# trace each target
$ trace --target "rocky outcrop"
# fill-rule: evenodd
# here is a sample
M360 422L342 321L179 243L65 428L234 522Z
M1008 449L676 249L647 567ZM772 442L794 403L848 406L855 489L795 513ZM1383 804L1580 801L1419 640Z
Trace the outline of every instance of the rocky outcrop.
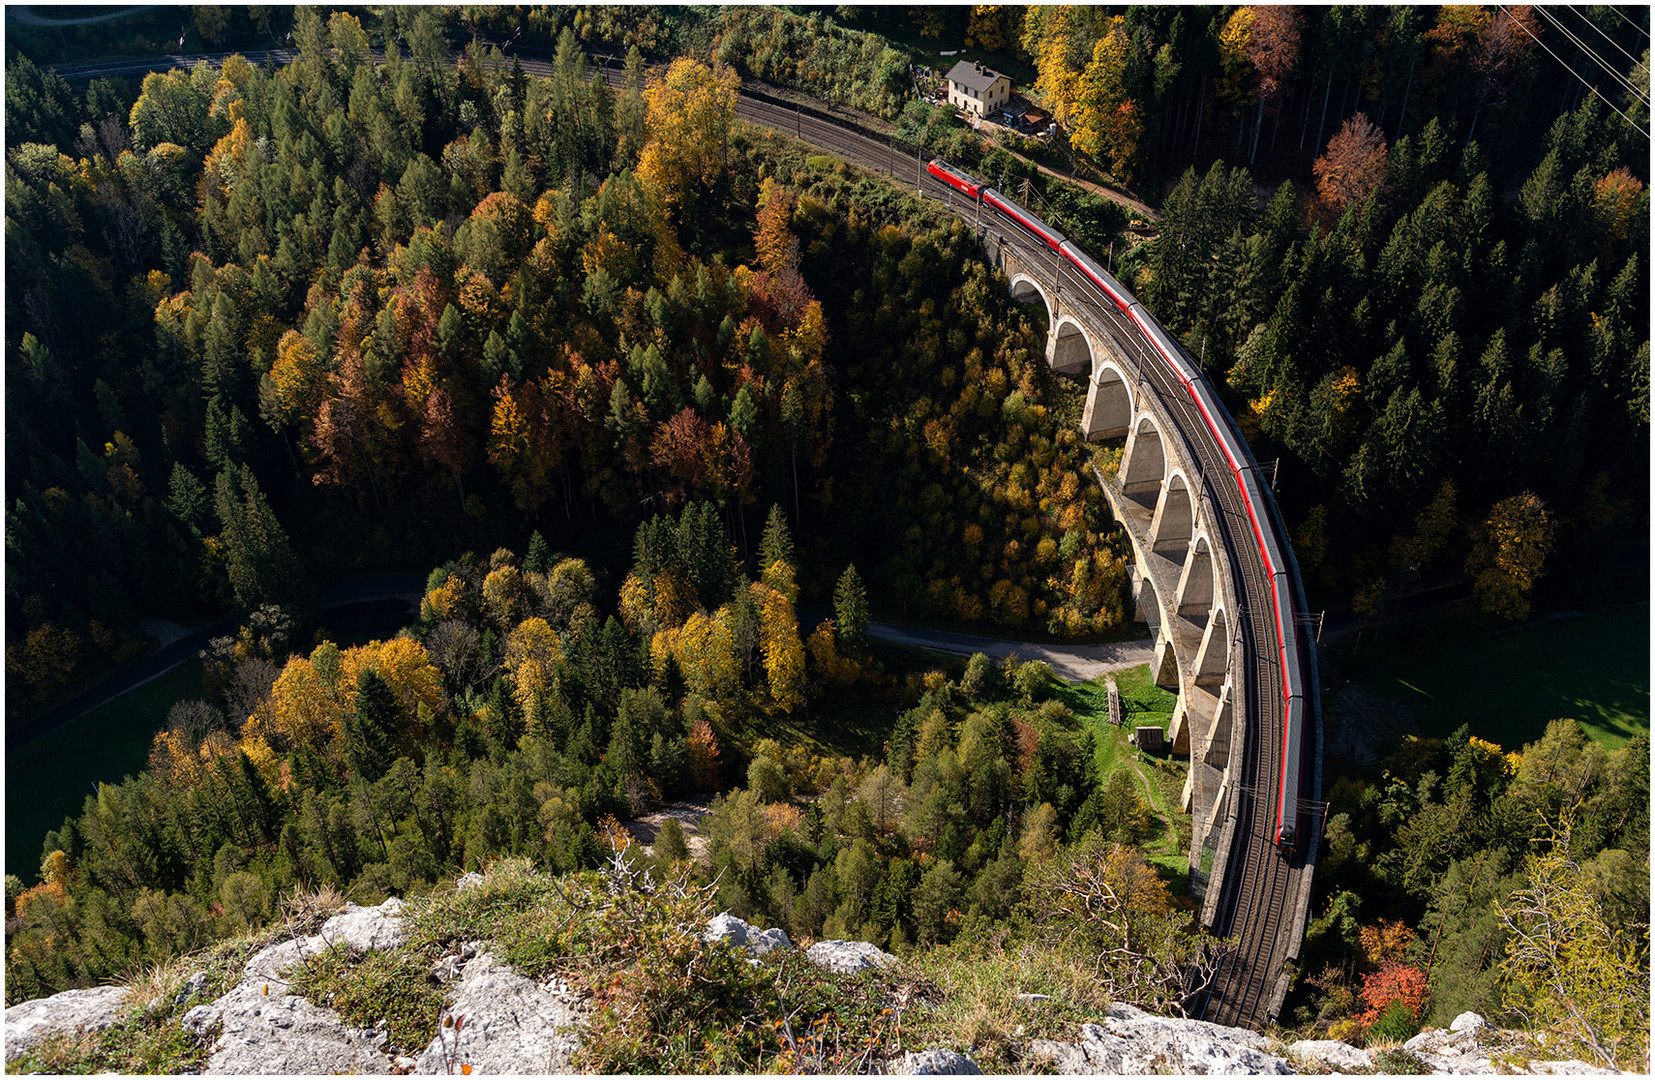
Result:
M484 1075L565 1073L572 1071L572 1060L581 1043L577 1029L584 1013L576 993L556 978L540 984L518 974L486 952L478 952L460 966L440 1034L417 1059L415 1071L422 1074L445 1074L469 1065L471 1073Z
M951 1050L943 1048L934 1048L921 1052L907 1052L901 1058L887 1066L887 1073L894 1075L983 1075L981 1070L971 1058Z
M278 943L260 951L247 961L242 982L215 1002L190 1009L180 1022L184 1029L205 1039L217 1033L204 1072L216 1074L282 1074L388 1073L392 1065L383 1051L388 1037L381 1031L349 1027L335 1011L289 993L288 975L308 958L328 949L347 948L369 951L398 947L407 937L398 914L402 903L394 898L369 908L352 905L326 921L318 933Z
M751 956L759 956L780 948L790 948L792 944L785 931L779 928L761 930L726 912L711 919L703 936L706 941L728 941L732 946L744 947Z
M97 987L65 991L50 997L26 1001L4 1010L5 1057L8 1062L16 1059L25 1050L51 1035L101 1030L113 1023L129 991L123 987Z
M1128 1005L1118 1004L1108 1007L1103 1024L1082 1024L1079 1043L1040 1039L1032 1040L1022 1062L1028 1071L1050 1071L1063 1074L1289 1074L1295 1071L1287 1060L1266 1051L1269 1041L1259 1033L1200 1021L1172 1020L1153 1016Z
M372 951L399 948L407 939L397 899L369 908L348 905L313 934L270 945L245 962L240 983L216 1000L204 1003L212 978L199 971L186 980L170 1002L185 1011L178 1024L210 1050L203 1072L222 1074L546 1074L572 1071L589 1009L580 993L559 978L534 981L510 969L479 940L461 944L431 965L430 974L449 994L436 1039L420 1052L399 1053L383 1022L371 1029L353 1028L331 1009L291 993L294 969L326 950ZM1613 1073L1586 1062L1535 1059L1536 1043L1528 1034L1494 1029L1474 1012L1457 1016L1448 1030L1427 1029L1398 1047L1360 1049L1334 1040L1304 1040L1285 1046L1253 1031L1154 1016L1128 1005L1115 1004L1094 1024L1082 1024L1074 1040L1034 1039L1005 1048L1022 1071L1114 1075L1183 1074L1288 1074L1298 1072L1422 1071L1443 1075L1509 1074L1576 1075ZM51 1034L102 1030L121 1020L131 993L122 987L70 991L5 1010L7 1061ZM897 963L895 957L864 941L815 942L803 955L829 973L853 974ZM702 937L746 949L754 957L793 946L782 929L759 929L726 912L708 921ZM899 1075L979 1075L982 1071L968 1055L945 1047L933 1047L872 1065ZM1027 992L1016 997L1032 1006L1052 998ZM469 874L457 887L474 889L483 879Z
M849 974L897 962L895 957L870 943L834 940L816 942L806 950L806 957L819 968L835 974Z
M216 1027L219 1032L204 1073L246 1075L283 1074L389 1073L390 1063L383 1051L384 1033L351 1028L332 1010L285 992L285 984L270 984L270 993L264 993L264 982L244 982L212 1005L193 1008L184 1018L185 1029L208 1035Z
M1527 1034L1492 1028L1479 1014L1467 1012L1456 1017L1448 1030L1428 1028L1404 1043L1402 1049L1416 1058L1434 1074L1485 1075L1516 1072L1543 1075L1611 1075L1618 1071L1575 1060L1537 1060L1532 1056L1533 1042Z
M1373 1068L1373 1062L1367 1051L1336 1040L1301 1040L1288 1045L1289 1057L1313 1067L1320 1066L1338 1071Z

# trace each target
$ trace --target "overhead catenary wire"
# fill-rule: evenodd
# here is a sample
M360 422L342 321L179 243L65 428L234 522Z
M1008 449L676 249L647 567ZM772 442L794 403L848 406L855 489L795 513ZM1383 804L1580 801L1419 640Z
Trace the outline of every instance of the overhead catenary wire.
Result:
M1650 137L1648 132L1633 121L1602 94L1595 85L1585 79L1559 57L1531 30L1519 19L1514 18L1514 22L1574 77L1591 90L1610 109L1627 122L1629 126L1647 139ZM1502 5L1502 10L1508 10Z
M1575 9L1585 23L1589 26L1621 53L1636 64L1642 64L1639 60L1625 49L1584 13Z
M1649 102L1648 98L1630 79L1619 72L1559 21L1556 17L1539 6L1531 9L1541 15L1583 53L1590 58L1617 84L1634 98L1647 106Z
M1649 38L1649 32L1629 18L1612 5L1609 5L1609 10L1611 10L1636 31L1640 33L1647 39Z

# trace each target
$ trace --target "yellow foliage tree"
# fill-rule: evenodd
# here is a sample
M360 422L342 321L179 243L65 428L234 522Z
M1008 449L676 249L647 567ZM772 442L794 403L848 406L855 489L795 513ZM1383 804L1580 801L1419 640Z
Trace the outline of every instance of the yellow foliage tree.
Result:
M854 684L861 675L860 665L838 653L833 620L825 618L808 637L806 645L813 669L825 680L835 685L846 686Z
M147 767L149 773L175 790L184 790L195 786L200 777L201 761L194 748L179 732L169 729L157 733L153 736Z
M1514 621L1524 619L1530 610L1529 593L1542 572L1553 543L1550 516L1540 498L1531 492L1523 492L1495 504L1487 521L1477 534L1476 542L1466 565L1467 572L1475 575L1474 589L1482 599L1484 610Z
M556 667L561 661L561 647L558 635L543 618L535 617L522 621L507 637L504 665L514 676L514 698L526 711L536 692L544 693L552 689L552 678Z
M710 186L723 171L725 147L734 118L741 80L733 69L720 65L711 68L687 57L674 62L661 80L646 91L648 139L639 160L638 173L662 192L670 205L683 205L696 188Z
M8 646L6 652L7 673L35 686L34 700L41 700L68 681L75 668L82 639L71 631L46 623L30 631L22 642Z
M373 642L345 650L340 656L341 688L348 688L352 698L361 672L371 667L394 689L403 712L397 732L391 733L393 742L405 747L416 748L423 746L425 725L445 708L445 699L441 673L432 663L423 646L413 639L400 637L381 642Z
M724 607L714 617L698 611L690 615L678 633L676 654L687 685L694 692L710 700L729 702L742 692L742 666L729 625L729 607Z
M789 594L765 583L754 583L751 589L761 612L760 643L769 694L768 712L789 713L803 703L805 652L799 636L792 598ZM778 562L766 573L767 580L778 569L787 569L784 563ZM786 575L787 583L791 583L790 569Z
M1108 20L1106 34L1095 44L1091 60L1079 78L1071 83L1075 96L1070 107L1071 143L1083 154L1108 163L1112 173L1124 180L1130 178L1130 169L1143 128L1142 112L1127 93L1125 80L1130 41L1122 16Z
M1405 962L1408 949L1418 936L1400 920L1392 921L1380 920L1376 925L1359 927L1359 938L1363 952L1369 963L1378 968L1388 964L1400 964Z
M341 735L349 706L340 696L336 669L330 677L318 671L317 656L332 646L322 646L308 657L291 657L275 680L269 698L260 705L248 722L248 733L263 735L272 743L284 749L308 746L321 752L329 749ZM338 650L332 649L331 661L323 667L337 667Z

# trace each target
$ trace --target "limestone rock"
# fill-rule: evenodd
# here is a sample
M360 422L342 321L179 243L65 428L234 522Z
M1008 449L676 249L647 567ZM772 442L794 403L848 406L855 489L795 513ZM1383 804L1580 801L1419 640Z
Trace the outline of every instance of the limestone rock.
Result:
M462 891L481 886L484 882L484 876L475 872L467 872L456 880L456 891Z
M1529 1061L1531 1073L1538 1075L1609 1075L1620 1074L1615 1070L1607 1069L1576 1060L1566 1060L1562 1061Z
M1466 1011L1455 1017L1450 1026L1450 1031L1457 1033L1468 1030L1474 1030L1487 1026L1483 1017L1474 1012Z
M819 968L836 974L849 974L897 962L896 957L867 942L830 940L818 942L806 949L806 957Z
M217 1001L191 1009L180 1021L187 1031L203 1036L219 1031L204 1070L209 1073L228 1074L387 1072L390 1065L381 1049L387 1038L384 1032L352 1029L335 1011L290 994L288 974L304 960L327 949L343 947L371 951L397 947L407 938L399 916L401 902L394 897L375 907L348 906L325 922L317 934L282 942L259 951L245 963L243 982Z
M1416 1057L1434 1073L1446 1075L1488 1075L1513 1071L1541 1075L1597 1075L1616 1074L1615 1070L1575 1060L1557 1061L1532 1060L1534 1043L1526 1033L1495 1029L1475 1013L1463 1013L1454 1020L1450 1030L1427 1028L1405 1042L1402 1048Z
M10 1061L49 1035L73 1032L77 1030L97 1031L108 1027L113 1023L128 992L125 987L97 987L65 991L45 998L29 1000L4 1010L5 1060Z
M188 977L174 1000L174 1008L183 1007L187 1002L198 995L205 989L208 979L206 973L202 971L197 971Z
M473 1073L486 1075L562 1073L572 1071L571 1062L581 1042L576 1028L583 1011L574 994L556 980L540 986L485 953L479 953L465 964L460 980L453 986L453 1004L446 1014L460 1021L457 1028L440 1029L438 1038L418 1056L415 1071L421 1074L444 1074L469 1064Z
M285 983L271 984L267 995L262 980L249 979L213 1004L210 1013L195 1017L200 1010L190 1011L198 1026L216 1019L223 1025L203 1071L209 1074L287 1074L388 1073L390 1064L379 1048L377 1033L349 1028L336 1012L285 992Z
M785 931L779 928L761 930L726 912L709 920L703 939L709 941L728 940L733 946L744 947L753 956L763 955L775 949L791 947L791 943Z
M212 1004L202 1004L192 1008L180 1018L180 1028L200 1038L207 1037L220 1018L220 1011Z
M888 1073L895 1075L983 1075L981 1070L971 1058L952 1050L941 1048L934 1048L921 1052L909 1052L888 1067Z
M1371 1057L1366 1051L1337 1040L1299 1040L1288 1047L1289 1054L1295 1058L1324 1065L1338 1071L1372 1068L1373 1064Z
M1267 1040L1257 1033L1200 1021L1167 1019L1153 1016L1126 1004L1113 1004L1107 1009L1103 1024L1082 1024L1079 1043L1032 1039L1025 1055L1024 1065L1047 1065L1055 1072L1067 1074L1289 1074L1294 1071L1287 1060L1266 1052Z
M407 936L399 915L402 902L393 896L374 908L347 904L344 910L326 921L317 934L281 942L262 950L249 959L244 969L247 978L272 983L272 993L278 988L285 993L287 982L280 976L307 958L330 948L352 948L362 951L377 951L401 946Z

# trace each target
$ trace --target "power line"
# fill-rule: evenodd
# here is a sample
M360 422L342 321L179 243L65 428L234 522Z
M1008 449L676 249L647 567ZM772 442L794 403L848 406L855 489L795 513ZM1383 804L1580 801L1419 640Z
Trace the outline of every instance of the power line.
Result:
M1609 108L1623 119L1636 131L1647 139L1650 137L1648 132L1635 123L1601 93L1596 86L1583 78L1559 57L1531 30L1520 20L1514 18L1514 22L1574 77L1587 87Z
M1531 9L1546 19L1585 55L1589 57L1624 90L1633 97L1647 106L1649 101L1627 77L1623 76L1545 9L1537 6Z
M1589 17L1583 12L1574 8L1587 25L1591 26L1595 31L1625 56L1635 64L1640 64L1639 60L1623 48Z
M1640 33L1647 39L1649 35L1648 31L1641 27L1630 19L1616 8L1609 4L1609 10L1611 10L1636 31Z

